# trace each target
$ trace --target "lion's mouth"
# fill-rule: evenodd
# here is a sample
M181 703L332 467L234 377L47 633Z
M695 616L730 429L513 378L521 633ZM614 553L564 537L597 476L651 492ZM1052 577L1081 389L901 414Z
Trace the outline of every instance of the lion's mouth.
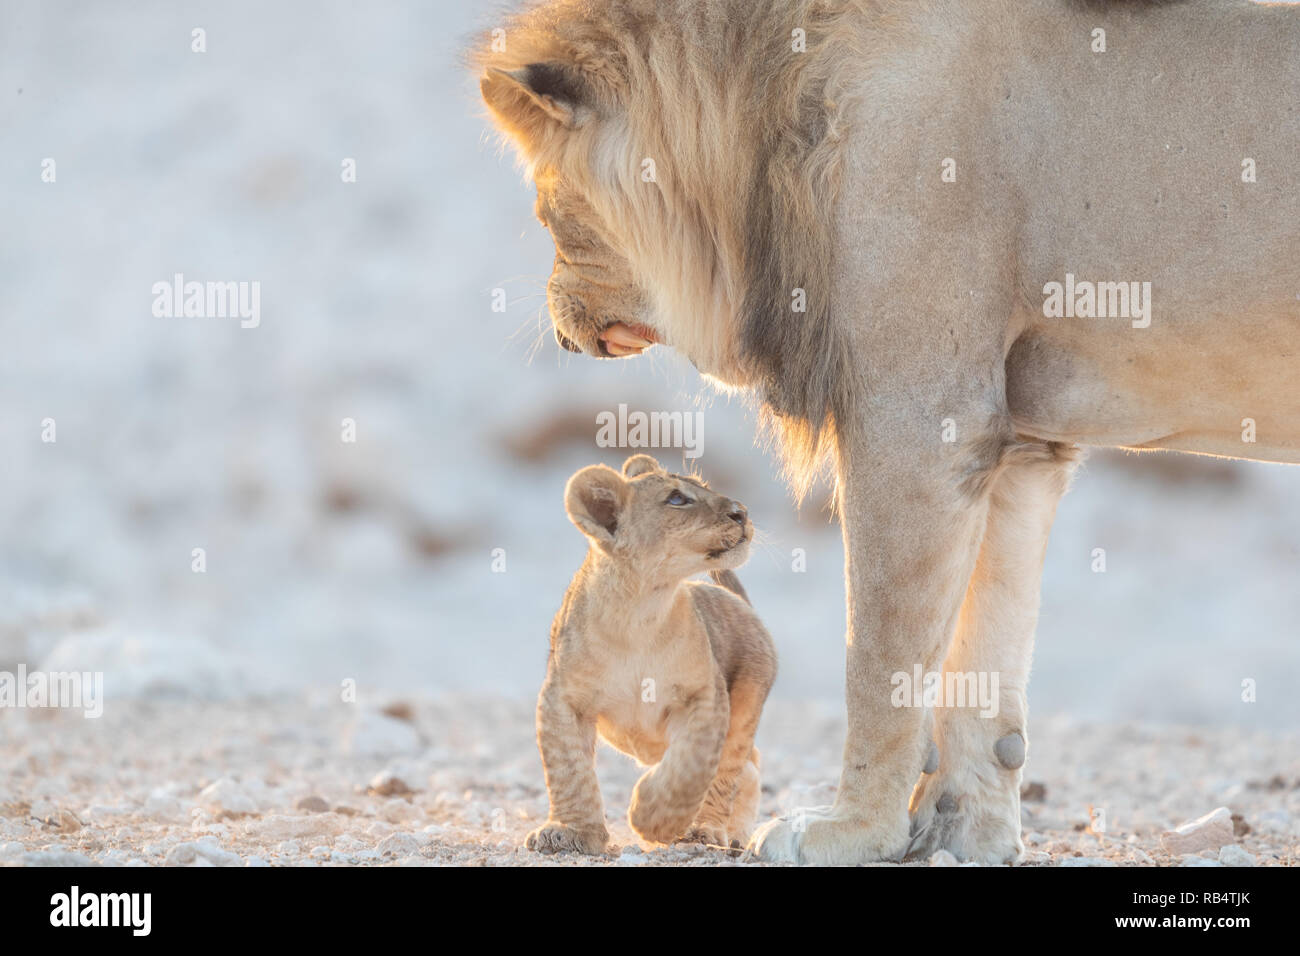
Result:
M659 338L654 330L642 324L629 324L618 322L606 327L599 335L599 341L606 352L613 357L625 357L638 355L659 342Z

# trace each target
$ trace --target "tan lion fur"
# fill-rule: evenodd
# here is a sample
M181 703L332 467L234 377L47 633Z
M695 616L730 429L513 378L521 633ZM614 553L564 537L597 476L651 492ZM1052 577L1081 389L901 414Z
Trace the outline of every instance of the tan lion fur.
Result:
M549 0L506 23L506 51L481 50L482 93L494 120L521 153L539 185L539 208L558 245L551 313L563 341L592 355L629 354L640 342L612 329L643 327L725 387L751 391L778 425L797 488L831 452L844 532L848 582L847 741L835 806L763 827L752 848L766 858L852 863L947 847L960 856L998 863L1020 854L1018 786L1027 712L1025 696L1043 550L1080 445L1163 449L1300 464L1300 7L1226 0ZM889 675L919 665L950 670L993 668L1004 675L1001 712L1015 723L890 705ZM1150 282L1152 320L1048 317L1043 298L1069 274L1084 280ZM938 770L916 782L939 741Z
M553 624L548 672L538 703L538 735L551 805L548 821L527 836L526 846L541 851L602 852L609 838L593 762L596 736L651 767L637 783L629 812L629 824L644 839L663 844L682 839L721 847L743 846L754 825L759 799L759 758L753 742L764 702L775 676L776 660L772 642L731 570L745 561L754 532L743 506L691 478L667 473L648 455L629 457L621 474L598 464L577 472L566 488L566 507L572 520L591 542L587 559L571 584ZM724 587L686 579L708 570Z

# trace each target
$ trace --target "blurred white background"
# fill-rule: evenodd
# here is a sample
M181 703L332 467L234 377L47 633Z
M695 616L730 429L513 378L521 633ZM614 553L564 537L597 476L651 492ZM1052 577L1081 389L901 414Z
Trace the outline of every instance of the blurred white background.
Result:
M533 194L488 130L459 52L493 17L488 6L458 2L246 2L99 4L7 0L0 8L0 323L0 668L51 659L105 671L109 694L174 692L226 698L358 681L363 693L533 696L544 672L549 622L586 546L560 504L566 476L591 461L621 462L595 445L597 410L704 410L704 476L747 503L766 538L741 576L780 647L779 697L837 699L842 695L844 595L839 531L819 509L825 490L797 513L742 407L710 395L685 362L658 349L650 359L605 363L559 353L541 309L553 246L532 215ZM1100 719L1300 726L1300 470L1197 459L1095 453L1063 504L1048 556L1031 709ZM155 318L151 287L178 272L192 280L261 282L261 326L243 330L236 319ZM192 28L206 29L207 53L190 52ZM1258 702L1241 703L1242 679L1258 681ZM791 549L807 551L807 573L791 573ZM490 310L495 287L508 290L508 313ZM342 418L357 421L357 443L340 441ZM207 573L191 572L192 548L206 549ZM1093 548L1107 550L1107 573L1092 573ZM357 183L341 182L343 159L356 159ZM43 419L57 421L57 443L41 442ZM43 159L56 160L57 182L41 182ZM505 548L506 573L492 572L494 548Z

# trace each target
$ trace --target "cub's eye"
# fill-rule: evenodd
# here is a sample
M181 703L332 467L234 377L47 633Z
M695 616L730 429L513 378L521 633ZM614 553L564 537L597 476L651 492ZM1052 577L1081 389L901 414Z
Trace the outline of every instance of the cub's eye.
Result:
M689 504L693 501L678 490L674 490L665 501L666 504L677 506L681 506Z

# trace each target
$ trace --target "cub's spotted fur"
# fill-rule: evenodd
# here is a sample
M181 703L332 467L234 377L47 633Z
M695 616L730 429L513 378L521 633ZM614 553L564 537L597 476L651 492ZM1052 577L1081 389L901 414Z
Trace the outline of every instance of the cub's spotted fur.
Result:
M773 644L732 571L746 560L754 529L742 504L711 491L695 478L666 473L649 455L629 457L621 474L600 464L573 475L566 489L567 514L591 542L588 556L571 584L553 624L548 672L538 703L538 736L550 801L549 820L527 836L526 846L537 851L603 852L609 838L593 760L597 735L650 768L637 783L629 812L629 824L643 839L662 844L682 839L726 847L743 845L754 826L759 797L759 755L753 744L761 710L777 671ZM719 585L686 580L707 570Z

